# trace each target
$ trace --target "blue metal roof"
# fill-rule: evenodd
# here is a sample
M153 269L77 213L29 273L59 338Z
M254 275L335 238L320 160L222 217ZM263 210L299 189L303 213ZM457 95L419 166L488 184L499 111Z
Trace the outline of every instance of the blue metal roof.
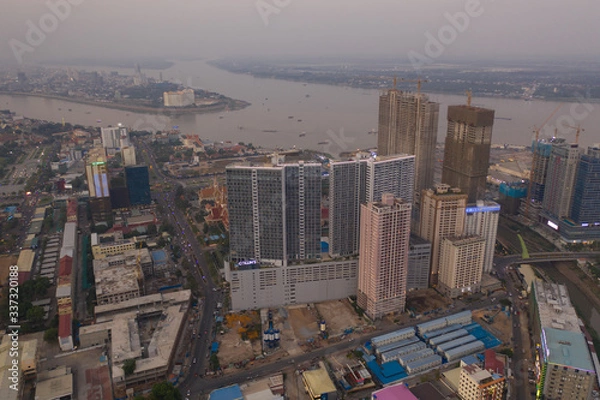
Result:
M594 369L586 341L582 333L556 329L552 328L544 328L542 332L542 343L546 360L549 364L553 364L594 372Z
M209 396L209 400L243 400L243 395L239 386L238 384L218 389L211 392Z

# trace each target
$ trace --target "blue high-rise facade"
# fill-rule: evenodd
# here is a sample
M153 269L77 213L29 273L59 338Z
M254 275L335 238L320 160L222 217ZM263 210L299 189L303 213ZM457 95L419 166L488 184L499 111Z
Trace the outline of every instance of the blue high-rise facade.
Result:
M571 219L577 224L583 227L593 225L600 226L600 146L588 148L587 154L581 155L575 181L574 196L571 211Z
M558 224L552 224L548 221L548 225L559 232L564 241L571 243L577 243L600 240L600 143L588 148L586 153L580 156L577 168L573 193L573 198L569 218L561 219Z
M125 167L125 173L126 183L129 194L130 205L133 206L146 205L151 204L151 193L149 181L149 171L147 166L131 166L129 167Z

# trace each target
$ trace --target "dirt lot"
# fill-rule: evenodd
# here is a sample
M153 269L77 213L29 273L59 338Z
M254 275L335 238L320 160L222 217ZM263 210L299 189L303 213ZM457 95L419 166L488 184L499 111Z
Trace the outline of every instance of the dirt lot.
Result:
M424 290L421 290L409 292L407 296L407 301L406 310L413 310L417 314L427 311L434 310L434 309L446 307L452 303L449 299L444 297L433 289L428 289Z
M7 281L9 272L9 267L12 265L16 265L18 258L17 256L8 256L4 255L6 256L0 256L0 286L4 285Z
M326 322L328 330L331 336L342 334L346 328L355 328L366 325L363 319L358 316L346 298L341 300L335 300L316 304L316 307L320 314Z
M227 327L226 331L223 335L218 334L216 339L220 342L218 356L221 365L224 366L250 359L261 353L262 338L259 315L255 312L250 312L246 313L228 315L229 321L226 325ZM258 323L258 334L247 333L249 340L242 340L242 332L246 331Z
M296 339L300 341L304 341L310 338L317 336L319 332L318 327L316 314L314 310L304 305L302 306L288 309L288 318L293 330Z
M491 333L504 343L510 343L512 335L512 319L505 314L505 312L501 312L497 313L498 310L477 310L473 311L473 320L479 323L482 327ZM486 314L489 316L495 315L492 325L488 323L481 318Z

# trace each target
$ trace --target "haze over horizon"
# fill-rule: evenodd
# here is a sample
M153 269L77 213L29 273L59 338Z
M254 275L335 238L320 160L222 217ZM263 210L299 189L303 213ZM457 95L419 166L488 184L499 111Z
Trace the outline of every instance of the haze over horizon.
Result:
M490 60L505 63L510 60L599 60L591 50L597 48L596 38L600 36L600 26L596 20L600 12L600 2L589 0L533 0L526 2L515 0L449 0L441 2L420 2L405 0L374 0L367 4L358 0L249 0L232 3L214 0L195 1L107 0L100 2L89 0L2 0L4 12L0 14L0 63L16 64L18 60L13 49L22 44L21 58L23 63L40 63L81 58L100 60L105 59L166 58L272 57L380 58L409 62L409 52L427 55L428 34L437 37L444 32L448 34L441 53L432 58L436 63L466 60ZM27 37L32 25L38 29L48 23L44 39L33 42ZM473 12L458 30L447 15L464 14L469 10ZM62 19L49 5L61 4Z

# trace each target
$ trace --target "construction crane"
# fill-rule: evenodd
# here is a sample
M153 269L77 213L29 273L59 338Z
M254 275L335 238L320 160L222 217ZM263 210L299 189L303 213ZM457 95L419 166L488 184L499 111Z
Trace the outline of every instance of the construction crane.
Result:
M430 82L429 80L425 79L408 79L400 78L399 82L404 82L417 83L417 94L420 94L421 92L421 87L422 83L426 83ZM396 88L396 78L394 78L394 88Z
M532 146L533 157L532 158L532 163L530 171L528 187L527 194L525 214L526 214L527 218L530 218L530 212L529 212L531 201L531 196L533 179L535 171L535 150ZM539 139L539 135L541 130L554 115L562 106L564 104L560 103L552 112L540 126L539 128L534 127L535 139L534 143L538 143Z
M579 123L577 126L573 126L567 125L567 127L571 128L576 130L576 135L575 142L577 145L579 140L580 134L581 132L585 132L585 129L581 128L581 126Z

